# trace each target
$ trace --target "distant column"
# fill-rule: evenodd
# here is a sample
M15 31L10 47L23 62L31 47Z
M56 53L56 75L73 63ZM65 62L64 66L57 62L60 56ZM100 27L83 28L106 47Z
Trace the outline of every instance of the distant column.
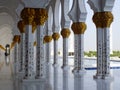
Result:
M69 68L68 65L68 46L69 46L68 44L69 40L68 42L69 38L70 34L71 34L70 29L69 29L71 25L71 21L68 15L69 10L70 6L68 3L70 3L70 0L61 0L61 25L62 31L61 29L61 34L63 38L63 62L62 69L68 69Z
M66 28L64 28L63 30L62 28L61 34L63 38L63 64L62 68L68 68L68 38L70 34L70 30Z
M13 47L14 45L14 55L15 53L14 58L14 62L15 70L15 74L18 74L19 72L20 65L19 60L19 56L18 58L19 54L19 50L20 44L19 46L20 40L20 36L19 35L15 35L13 39L13 42L11 46Z
M75 66L73 71L75 72L79 72L84 71L83 61L84 55L84 33L86 29L86 24L83 22L76 22L78 23L73 23L72 25L72 29L74 33L74 39L75 37L74 42L74 53L75 57L74 55L75 63L74 61Z
M69 14L68 14L70 18L73 22L72 27L71 27L74 33L74 68L73 72L76 73L80 73L80 74L85 72L84 67L84 62L83 64L84 60L83 62L84 58L84 33L86 29L86 25L85 22L87 13L86 10L85 5L85 1L83 0L74 0L73 3L72 9L70 10Z
M21 56L20 65L20 71L24 73L25 73L25 25L23 20L22 20L18 22L18 27L21 34L21 43L20 41L21 45L21 49L20 47L21 51L21 55L20 58Z
M58 64L58 40L60 36L59 33L55 32L57 33L53 33L52 37L54 41L54 59L53 66L57 66Z
M51 56L51 46L52 36L50 35L46 35L44 38L44 39L46 46L46 56L45 54L46 58L46 63L49 64L50 64Z

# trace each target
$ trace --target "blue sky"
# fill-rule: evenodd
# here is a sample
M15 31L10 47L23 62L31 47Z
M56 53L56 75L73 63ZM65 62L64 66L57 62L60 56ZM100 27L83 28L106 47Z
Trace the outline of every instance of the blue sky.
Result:
M87 12L88 12L86 23L87 25L87 29L85 33L84 44L85 46L84 47L85 51L94 50L96 50L96 28L93 22L92 21L93 12L90 8L88 4L86 3ZM112 13L113 13L114 17L114 22L112 24L112 30L111 28L112 32L112 49L115 50L120 50L120 42L119 38L120 34L120 0L115 0L115 2Z

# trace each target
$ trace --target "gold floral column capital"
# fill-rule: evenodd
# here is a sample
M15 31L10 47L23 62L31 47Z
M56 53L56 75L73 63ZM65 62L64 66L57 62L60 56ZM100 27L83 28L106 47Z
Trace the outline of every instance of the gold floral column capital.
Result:
M59 33L53 33L52 37L54 40L58 40L60 37Z
M44 39L44 43L48 43L52 41L52 36L45 36Z
M7 50L1 45L0 44L0 49L5 50L3 51Z
M15 35L13 39L14 42L16 42L20 43L20 35Z
M24 8L21 13L21 17L24 21L26 26L27 25L32 25L32 23L34 19L35 13L35 9L33 8Z
M15 46L16 42L13 41L11 44L10 49L11 49Z
M61 32L62 37L64 38L68 38L69 37L71 32L70 31L68 28L63 28Z
M19 29L20 33L25 33L25 24L23 20L21 20L17 23L19 24L17 25Z
M35 22L34 20L32 23L32 33L34 33L37 27L36 23Z
M93 15L93 19L92 17L94 24L95 22L95 24L97 28L101 28L110 27L110 26L113 21L113 16L111 12L97 12Z
M75 22L71 25L73 26L71 27L75 35L76 34L84 34L84 33L86 29L86 24L83 22Z
M35 21L37 25L44 25L45 22L48 18L48 14L46 9L42 8L37 8L39 9L35 9Z

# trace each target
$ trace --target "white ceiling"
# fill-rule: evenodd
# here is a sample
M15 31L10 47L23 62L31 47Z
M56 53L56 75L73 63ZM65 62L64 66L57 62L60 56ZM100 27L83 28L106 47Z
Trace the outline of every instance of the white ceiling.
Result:
M6 44L11 44L13 36L13 33L12 35L15 26L16 24L17 17L16 12L16 8L19 6L17 5L21 2L18 0L0 0L0 46L1 44L4 48Z

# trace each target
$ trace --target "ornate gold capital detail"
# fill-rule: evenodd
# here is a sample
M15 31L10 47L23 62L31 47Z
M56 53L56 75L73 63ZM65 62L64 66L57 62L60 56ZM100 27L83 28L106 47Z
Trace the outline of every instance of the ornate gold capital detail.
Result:
M110 27L110 26L113 21L113 16L111 12L96 12L93 16L93 21L95 24L97 28L101 28Z
M10 50L11 49L15 46L16 42L13 41L11 44Z
M75 22L71 25L73 26L71 27L75 35L76 34L84 34L84 33L86 29L86 24L83 22Z
M48 43L52 41L52 36L45 36L44 39L44 43Z
M37 42L35 41L34 40L33 46L37 46Z
M64 38L68 38L71 32L70 31L68 28L63 28L61 32L62 37Z
M35 9L33 8L24 8L21 13L21 17L24 21L26 26L27 25L32 25L32 23L34 19L35 13Z
M42 8L38 9L35 9L35 21L37 25L44 25L45 22L48 18L48 14L46 9Z
M18 26L20 33L25 33L25 25L23 20L19 21L17 26Z
M3 51L7 50L1 45L0 44L0 49L5 50Z
M20 35L15 35L13 39L13 42L18 43L16 42L20 43Z
M35 29L36 31L37 26L35 22L36 21L33 21L32 26L32 33L34 33Z
M59 33L53 33L52 37L54 40L58 40L60 37Z

